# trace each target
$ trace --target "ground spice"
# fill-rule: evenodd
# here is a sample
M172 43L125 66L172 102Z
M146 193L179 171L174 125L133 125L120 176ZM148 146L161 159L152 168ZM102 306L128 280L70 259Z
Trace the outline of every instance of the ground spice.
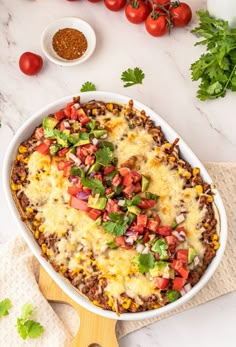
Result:
M70 28L63 28L65 29L61 29L54 34L52 43L54 49L59 56L64 59L68 60L72 60L80 58L85 52L87 49L87 40L83 33L78 30Z

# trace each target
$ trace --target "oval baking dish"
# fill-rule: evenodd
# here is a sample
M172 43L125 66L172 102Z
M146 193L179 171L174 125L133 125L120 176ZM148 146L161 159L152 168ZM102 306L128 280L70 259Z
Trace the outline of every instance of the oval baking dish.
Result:
M48 105L35 114L29 119L25 123L18 131L10 144L4 161L3 172L3 184L9 207L13 215L18 227L30 248L41 264L58 285L74 300L79 304L91 311L102 316L115 319L128 320L145 319L160 315L176 308L190 299L203 287L213 274L220 262L224 251L227 237L227 218L221 198L217 190L215 191L214 200L214 204L220 228L219 238L220 248L217 250L216 255L197 284L183 296L176 301L172 302L165 306L147 311L132 313L122 313L118 317L114 311L105 310L95 305L77 291L68 281L55 271L48 261L42 257L40 248L31 232L24 223L20 220L18 211L12 196L9 182L11 173L12 164L17 154L17 150L20 144L31 136L34 131L42 122L45 115L52 114L65 107L66 104L71 101L73 97L69 96L56 101ZM160 125L163 133L170 143L173 143L178 136L175 132L163 119L150 109L137 101L134 101L134 108L140 111L144 110L146 114L154 121L156 125ZM129 104L129 98L121 95L107 92L88 92L81 95L82 104L91 100L100 100L107 103L111 102L119 104ZM182 158L188 162L193 167L199 167L203 180L211 185L212 180L199 160L192 152L181 138L179 145Z

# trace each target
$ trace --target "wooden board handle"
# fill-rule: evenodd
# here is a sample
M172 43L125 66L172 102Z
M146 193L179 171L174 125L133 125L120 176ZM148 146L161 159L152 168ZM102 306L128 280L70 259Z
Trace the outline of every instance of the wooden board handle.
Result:
M39 285L40 289L43 294L48 300L66 303L70 304L77 312L80 318L80 324L79 329L77 333L73 339L70 346L73 347L119 347L117 340L115 332L116 320L114 320L102 317L90 312L79 305L75 302L62 291L42 267L40 267Z

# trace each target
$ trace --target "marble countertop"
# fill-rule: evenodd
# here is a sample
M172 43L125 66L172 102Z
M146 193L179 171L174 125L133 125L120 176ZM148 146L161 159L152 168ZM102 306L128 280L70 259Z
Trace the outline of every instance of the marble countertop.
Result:
M94 82L99 90L111 91L127 95L144 103L159 113L186 141L202 161L236 161L235 115L236 103L235 94L229 92L225 98L206 102L199 101L196 97L197 84L192 82L189 69L192 62L197 59L202 52L202 47L193 47L196 39L190 32L190 28L196 25L198 19L194 15L191 27L173 30L172 34L159 38L154 38L147 34L142 25L133 25L126 20L123 12L115 13L108 11L102 3L93 4L85 0L70 2L63 0L11 0L0 0L0 116L2 123L0 131L0 169L2 166L3 156L8 144L15 132L30 115L49 102L66 95L78 93L82 83L88 80ZM171 347L175 345L183 347L199 347L199 341L202 346L221 346L232 347L236 345L235 317L236 313L236 293L232 293L209 303L146 327L120 340L120 347L137 347L150 346ZM97 47L92 57L84 64L68 68L57 66L44 59L44 67L39 75L31 77L23 75L18 68L18 58L24 51L32 51L42 55L40 44L40 35L47 24L62 16L76 16L88 21L93 27L97 36ZM0 243L5 242L16 235L17 231L6 206L0 185L1 211ZM124 89L120 78L121 73L128 68L137 66L144 71L146 76L143 84ZM205 0L188 0L194 11L206 7Z

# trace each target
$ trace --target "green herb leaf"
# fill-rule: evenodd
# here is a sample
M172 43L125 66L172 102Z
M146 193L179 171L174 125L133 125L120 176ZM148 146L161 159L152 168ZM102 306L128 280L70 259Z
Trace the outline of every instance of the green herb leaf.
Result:
M159 198L160 197L156 194L150 193L151 192L146 192L145 195L146 199L153 200L157 201Z
M116 222L124 222L125 214L114 212L110 212L112 213L108 213L110 214L108 215L111 221Z
M115 240L114 239L110 241L109 241L106 243L107 245L110 249L115 249L119 247L117 246Z
M72 167L70 171L70 175L75 176L84 177L85 175L84 170L79 167L75 166L73 167Z
M161 260L168 259L168 252L167 254L168 245L163 238L162 238L158 240L153 244L152 249L152 251L157 252L159 255Z
M127 200L126 198L125 202L125 206L129 206L141 204L142 202L142 200L140 196L138 195L134 196L131 200Z
M99 180L95 178L87 178L83 177L81 180L82 185L90 189L95 190L95 193L104 194L105 190L105 188L100 180Z
M113 233L116 236L120 236L124 234L127 228L127 223L125 222L116 223L114 222L105 222L102 224L105 230L105 232L109 233Z
M16 327L17 325L17 331L18 333L22 338L24 340L29 337L33 339L39 337L44 331L44 329L40 323L29 319L33 312L33 308L32 304L24 304L22 308L22 313L20 318L17 318Z
M155 262L155 258L154 258L153 254L149 253L150 254L140 254L134 257L132 261L138 264L138 268L140 273L144 273L147 272L154 267Z
M96 160L96 162L103 166L108 166L112 159L113 155L113 154L109 147L104 147L95 152Z
M9 298L7 298L3 300L0 303L0 317L5 316L9 314L9 310L11 306L11 302Z
M106 148L106 147L110 149L112 151L114 151L114 147L113 143L112 143L108 141L102 141L101 140L100 145L102 148Z
M121 76L121 79L124 83L125 81L124 86L125 88L128 87L132 86L136 84L142 84L143 78L144 80L145 75L141 69L137 67L136 67L133 69L130 68L123 72Z
M95 91L96 91L96 87L95 84L91 83L93 82L86 81L88 82L85 82L82 86L80 90L80 92Z

